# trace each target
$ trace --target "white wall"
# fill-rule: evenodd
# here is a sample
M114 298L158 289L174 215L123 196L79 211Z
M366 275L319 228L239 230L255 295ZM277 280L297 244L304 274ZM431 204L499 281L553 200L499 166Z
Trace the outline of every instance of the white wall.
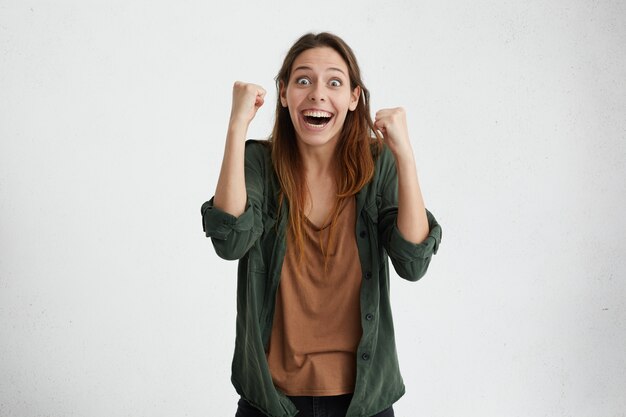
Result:
M233 81L238 79L265 85L271 95L250 129L250 138L268 136L275 99L273 79L290 44L307 31L331 30L355 48L375 107L406 107L425 201L443 226L443 241L426 277L414 285L394 276L393 296L400 360L408 392L396 405L397 416L623 416L626 408L626 221L622 220L626 194L626 5L617 1L357 1L196 2L130 1L2 1L0 8L0 416L233 416L237 397L229 381L234 334L236 264L219 259L202 231L200 205L213 194L221 159Z

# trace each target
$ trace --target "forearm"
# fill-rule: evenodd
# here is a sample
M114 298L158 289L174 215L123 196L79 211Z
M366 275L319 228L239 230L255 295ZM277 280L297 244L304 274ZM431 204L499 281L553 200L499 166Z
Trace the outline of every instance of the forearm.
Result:
M397 226L400 232L405 239L416 244L423 242L429 234L429 226L424 203L418 179L416 165L412 151L396 155L396 163L398 178L398 207Z
M222 163L214 198L214 206L219 209L232 215L238 217L245 211L247 199L247 194L245 180L245 137L247 133L246 126L231 123L228 130Z

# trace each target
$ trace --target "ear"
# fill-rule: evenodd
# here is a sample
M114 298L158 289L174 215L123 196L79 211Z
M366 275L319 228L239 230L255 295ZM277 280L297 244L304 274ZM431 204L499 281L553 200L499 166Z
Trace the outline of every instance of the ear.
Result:
M350 101L349 108L350 111L354 111L356 108L358 104L361 93L361 89L358 85L352 92Z
M285 108L287 107L286 90L284 82L281 80L279 83L279 95L281 103L281 105Z

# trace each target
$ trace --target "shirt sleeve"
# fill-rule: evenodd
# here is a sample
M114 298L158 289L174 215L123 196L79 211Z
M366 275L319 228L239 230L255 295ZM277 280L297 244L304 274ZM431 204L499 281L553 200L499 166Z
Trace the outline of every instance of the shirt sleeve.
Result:
M442 237L442 229L432 213L427 208L426 213L429 226L429 234L422 242L417 244L406 240L400 232L397 226L398 202L398 181L395 160L390 151L386 148L381 156L381 181L380 188L381 201L379 209L379 232L384 246L398 275L403 278L415 282L425 275L433 255L437 253Z
M203 230L206 236L210 238L217 254L224 259L231 260L242 258L261 235L263 230L262 221L262 201L264 193L264 162L260 151L263 145L252 142L247 140L245 150L245 176L247 199L245 211L238 218L214 206L213 202L214 197L202 204L201 209Z

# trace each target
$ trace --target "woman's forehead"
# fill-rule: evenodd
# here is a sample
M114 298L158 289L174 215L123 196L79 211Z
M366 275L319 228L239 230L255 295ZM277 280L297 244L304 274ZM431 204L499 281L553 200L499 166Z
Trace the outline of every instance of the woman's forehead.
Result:
M336 71L344 73L347 77L348 71L347 65L339 53L329 47L316 47L305 51L296 57L292 66L292 73L297 70L322 71Z

